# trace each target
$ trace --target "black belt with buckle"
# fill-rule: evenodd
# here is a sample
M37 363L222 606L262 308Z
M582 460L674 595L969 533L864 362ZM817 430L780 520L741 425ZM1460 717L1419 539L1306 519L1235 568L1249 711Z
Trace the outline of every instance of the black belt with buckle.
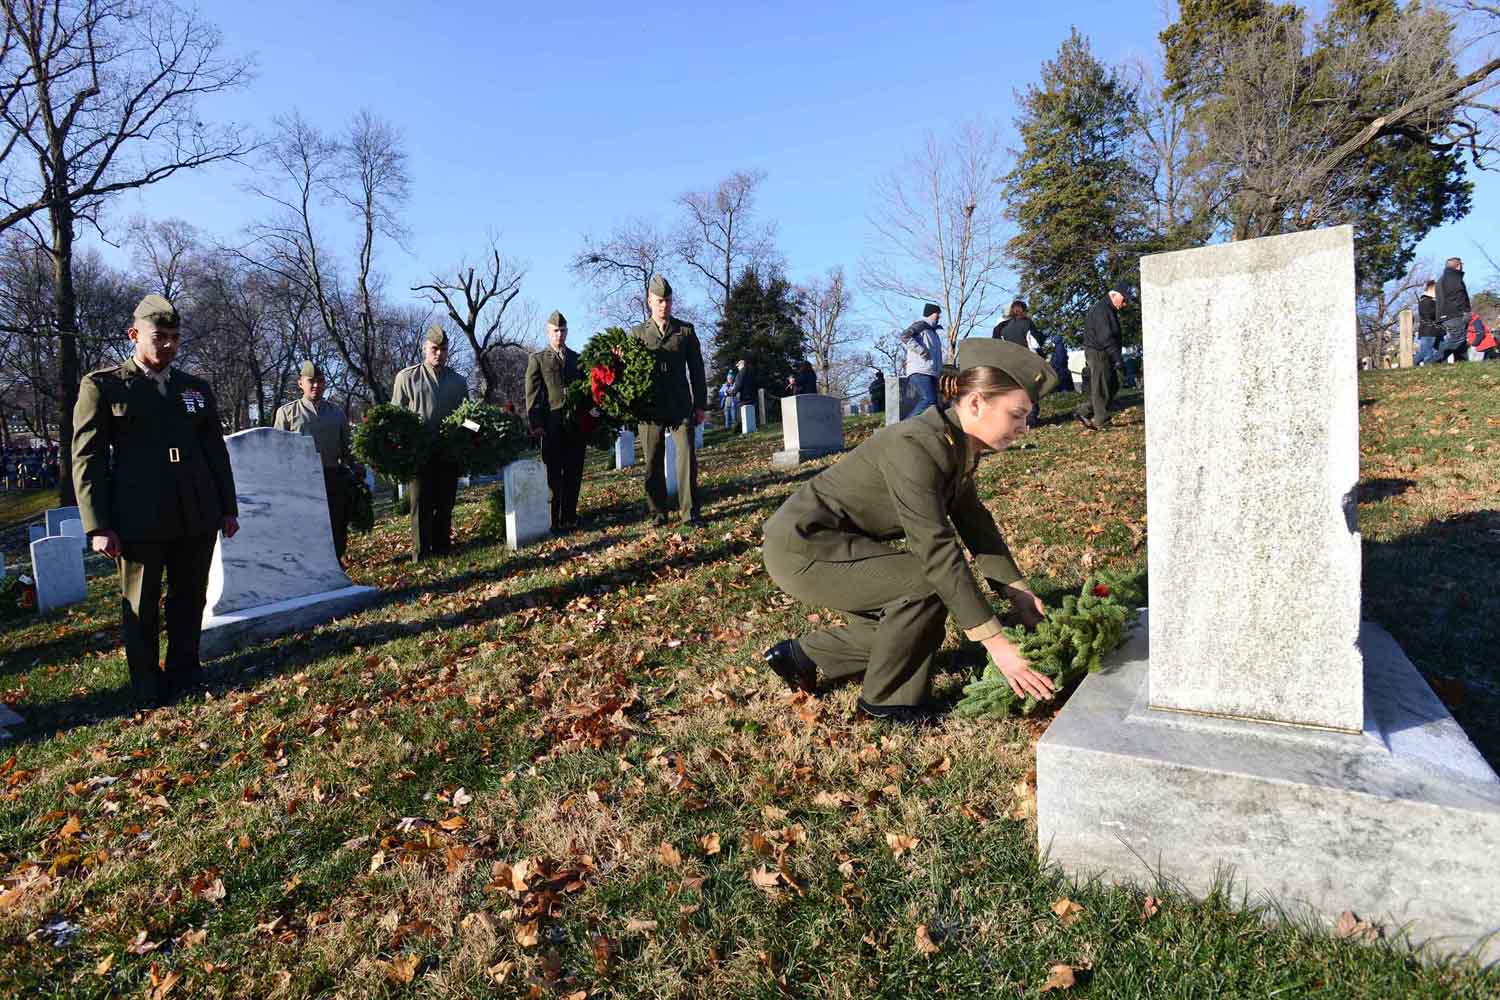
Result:
M168 453L169 463L180 463L180 454L179 449L175 447L168 448Z

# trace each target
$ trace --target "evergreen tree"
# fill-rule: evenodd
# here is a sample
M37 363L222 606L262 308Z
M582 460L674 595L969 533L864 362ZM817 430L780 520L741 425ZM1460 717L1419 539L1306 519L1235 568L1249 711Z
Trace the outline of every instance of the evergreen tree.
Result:
M785 394L786 379L794 373L806 354L806 339L801 324L795 290L782 276L775 275L764 281L755 269L745 269L731 289L726 302L723 321L717 332L711 367L717 380L740 359L746 359L751 366L755 385L779 395Z
M1137 218L1145 181L1132 165L1127 145L1134 92L1121 76L1092 56L1087 40L1074 29L1053 60L1043 65L1041 84L1031 86L1020 98L1021 113L1015 121L1023 145L1013 169L1004 179L1009 215L1019 229L1007 246L1020 274L1022 294L1044 330L1076 335L1090 306L1116 281L1135 284L1142 233ZM1121 314L1127 340L1139 339L1138 309Z

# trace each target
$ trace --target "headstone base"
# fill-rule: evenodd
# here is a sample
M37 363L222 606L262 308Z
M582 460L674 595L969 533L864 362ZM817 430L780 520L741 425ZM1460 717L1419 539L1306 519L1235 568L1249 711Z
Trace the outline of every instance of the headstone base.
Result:
M10 739L15 735L10 731L19 728L24 722L24 718L5 705L0 705L0 743Z
M795 468L800 464L842 451L842 448L801 448L775 451L771 456L770 463L773 469L783 470Z
M352 586L341 589L314 594L213 616L206 616L202 625L199 656L204 660L224 655L251 643L307 629L339 617L353 613L375 602L382 594L378 588L363 586Z
M1495 844L1500 844L1500 781L1387 632L1366 621L1359 634L1365 669L1365 731L1349 734L1152 710L1146 706L1148 636L1144 615L1129 643L1076 691L1038 744L1038 833L1041 850L1074 877L1151 885L1159 878L1199 895L1221 886L1231 898L1269 900L1293 919L1310 916L1330 926L1345 909L1443 954L1475 950L1483 962L1500 959L1500 872L1494 865Z

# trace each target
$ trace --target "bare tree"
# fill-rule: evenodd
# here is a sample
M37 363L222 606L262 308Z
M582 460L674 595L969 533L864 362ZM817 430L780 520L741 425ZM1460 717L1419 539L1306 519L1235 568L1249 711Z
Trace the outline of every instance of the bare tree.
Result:
M605 325L631 326L647 318L646 292L651 276L659 271L669 254L667 239L652 221L633 217L616 227L607 238L583 237L583 246L570 262L569 267L574 276L592 287L595 294L594 309Z
M113 194L152 185L181 171L241 157L253 148L251 140L237 126L207 126L197 114L197 98L241 86L250 76L247 60L222 58L220 33L196 15L161 2L116 0L3 0L6 34L0 49L0 81L0 124L7 132L0 140L0 231L45 216L50 232L45 241L52 258L54 330L61 347L55 376L61 384L59 438L66 444L71 438L73 405L81 375L77 345L78 305L73 273L75 229L79 221L97 226L100 209ZM71 503L70 448L62 447L61 502Z
M768 275L781 273L784 265L775 247L776 224L756 219L754 195L766 176L764 170L738 171L710 190L684 193L676 201L685 214L672 239L673 252L707 292L712 305L714 327L722 323L730 292L739 275L749 269Z
M853 296L846 282L843 267L829 268L825 277L814 279L796 288L797 305L808 347L813 356L812 362L825 393L843 396L850 381L854 364L848 352L849 346L859 339L859 333L851 329L848 317Z
M917 307L926 299L940 304L948 328L949 352L991 313L1004 294L1006 234L1000 186L993 181L1003 172L1003 150L997 131L982 121L965 123L949 141L928 133L923 149L877 183L875 194L879 206L870 218L872 233L870 253L863 262L863 283L884 307L892 324L903 325L916 317Z
M1399 315L1404 301L1409 302L1419 294L1427 281L1441 273L1441 267L1430 260L1415 262L1403 277L1388 282L1369 293L1361 304L1359 318L1361 360L1368 359L1374 368L1381 368L1393 344L1390 335L1399 323Z
M1131 150L1131 164L1146 182L1142 200L1144 229L1152 234L1158 243L1169 248L1178 244L1178 235L1202 222L1201 216L1209 214L1190 164L1194 148L1193 134L1184 102L1166 97L1166 87L1159 68L1138 57L1126 65L1126 72L1132 84L1135 98L1128 106L1134 137Z
M251 227L251 245L238 251L241 256L299 288L316 307L324 330L349 377L352 391L372 402L384 399L401 360L414 355L402 352L404 323L387 320L381 277L374 266L381 239L400 244L407 238L400 219L410 191L399 134L387 124L362 111L352 121L344 142L329 137L295 113L277 120L275 137L267 146L266 162L274 183L256 182L250 188L273 206L271 218ZM330 203L345 206L355 223L358 236L350 278L344 280L337 255L320 228L319 210Z
M474 356L481 398L494 403L498 398L502 373L498 363L503 357L498 349L507 346L522 346L518 341L509 339L516 331L506 321L507 310L520 293L526 269L514 260L501 256L497 237L492 236L482 271L463 261L451 273L452 277L435 274L430 282L414 286L411 290L424 293L430 302L444 309L450 321L462 331Z

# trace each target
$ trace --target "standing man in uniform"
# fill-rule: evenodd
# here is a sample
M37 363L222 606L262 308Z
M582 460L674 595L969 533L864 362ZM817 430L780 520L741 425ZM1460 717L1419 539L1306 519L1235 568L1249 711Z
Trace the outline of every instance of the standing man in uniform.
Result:
M1082 340L1090 382L1090 399L1083 402L1075 413L1076 418L1088 429L1103 430L1110 421L1109 408L1119 390L1119 377L1123 367L1121 331L1118 312L1129 304L1129 296L1120 287L1114 287L1087 312Z
M577 506L586 451L586 440L576 425L564 425L565 388L580 377L578 354L566 346L567 322L561 311L553 311L546 323L547 348L530 355L525 378L525 407L532 435L542 437L542 451L551 498L551 522L560 533L578 528Z
M428 429L437 432L445 418L452 414L469 397L465 378L446 365L449 347L447 335L441 326L434 324L427 328L423 341L423 363L404 368L395 378L391 403L417 413ZM411 506L413 546L413 561L419 561L435 555L447 555L451 550L451 522L460 469L443 458L440 446L420 470L417 479L406 484Z
M639 424L646 469L645 483L647 498L657 526L668 523L668 500L665 475L665 438L669 433L675 443L679 513L689 526L703 525L700 509L694 427L704 421L707 396L705 374L699 341L692 325L672 317L672 288L664 276L654 274L647 289L650 318L632 330L630 334L652 351L655 359L653 386L656 413L654 421Z
M320 457L336 555L342 563L346 551L349 519L349 497L344 466L350 461L351 433L347 417L341 408L323 398L326 384L323 374L313 361L305 361L301 366L298 384L302 392L302 398L285 404L276 411L273 424L275 429L310 436Z
M81 519L93 550L117 561L122 598L122 630L133 696L141 704L159 705L177 696L200 679L199 640L211 559L219 532L229 539L238 531L236 493L228 454L210 384L171 367L181 342L179 315L163 296L147 295L136 308L127 335L134 345L133 356L122 364L93 372L83 378L74 412L73 477ZM159 611L164 570L167 582L166 611L167 648L164 666L159 660Z

